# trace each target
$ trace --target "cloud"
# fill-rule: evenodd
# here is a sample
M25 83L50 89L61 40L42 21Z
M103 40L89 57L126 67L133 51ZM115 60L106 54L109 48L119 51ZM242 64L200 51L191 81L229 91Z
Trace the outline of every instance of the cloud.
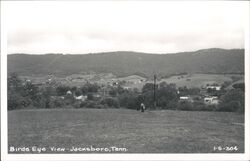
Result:
M8 32L8 53L22 52L27 53L49 53L53 52L60 53L85 53L122 50L129 50L156 53L164 53L195 50L203 48L217 47L226 48L244 48L244 26L246 18L247 5L243 2L212 2L208 1L204 2L163 2L159 1L155 2L141 1L133 2L83 2L75 1L73 2L9 2L6 8L6 12Z

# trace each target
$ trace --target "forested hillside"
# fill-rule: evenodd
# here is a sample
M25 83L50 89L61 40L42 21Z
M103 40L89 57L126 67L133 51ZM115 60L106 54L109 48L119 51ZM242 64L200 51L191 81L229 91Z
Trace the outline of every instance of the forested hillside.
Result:
M12 54L8 55L8 72L11 73L15 72L21 75L27 75L31 76L51 74L62 77L73 74L81 74L93 72L98 73L112 73L118 76L126 76L134 74L140 75L146 77L152 76L155 73L163 77L176 74L185 73L217 73L221 74L226 73L244 73L244 49L235 49L229 50L213 48L214 49L206 49L193 52L187 52L168 54L149 54L134 52L123 51L102 53L88 54L46 54L42 55L22 54Z

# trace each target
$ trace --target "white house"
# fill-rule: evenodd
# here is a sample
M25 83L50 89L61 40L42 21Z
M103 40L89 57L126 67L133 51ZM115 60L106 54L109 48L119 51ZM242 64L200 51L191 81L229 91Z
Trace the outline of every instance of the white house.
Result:
M213 89L217 91L221 90L221 86L209 85L211 86L207 86L206 89Z
M180 101L187 101L192 103L193 102L194 102L193 98L190 96L181 96L180 99Z
M188 100L190 98L187 96L182 96L181 95L180 100Z
M204 99L204 103L207 105L218 105L219 104L219 100L217 96L213 96L211 97L205 97Z
M72 95L72 92L70 90L65 93L68 95Z
M87 96L83 95L79 95L81 96L77 96L73 97L77 100L84 101L87 99Z
M126 86L122 87L126 90L132 89L131 88L131 87Z

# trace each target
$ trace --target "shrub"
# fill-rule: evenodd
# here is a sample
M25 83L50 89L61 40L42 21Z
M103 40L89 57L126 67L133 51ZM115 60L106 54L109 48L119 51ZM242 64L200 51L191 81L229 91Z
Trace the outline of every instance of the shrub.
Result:
M194 101L193 103L192 110L195 111L207 111L210 109L206 108L206 104L205 106L204 102L200 101Z
M9 95L8 98L8 110L11 110L24 108L30 106L32 104L32 100L27 97L24 97L19 94L11 94L13 95Z
M81 102L77 108L82 108L86 107L87 103L87 101L83 101L85 102Z
M178 104L178 101L174 100L173 100L169 102L167 106L168 109L176 109Z
M53 108L61 108L65 106L65 101L61 99L55 98L57 99L55 99L51 101L51 105L49 105Z
M106 105L98 104L96 106L97 109L103 109L108 108Z
M182 110L187 111L193 110L193 106L192 103L191 103L187 101L179 101L177 107L178 110Z
M116 88L111 88L109 92L109 95L114 97L115 96L119 93L118 92Z
M235 83L237 84L233 84L233 88L243 90L241 91L245 91L245 84L243 83Z
M94 101L83 101L85 102L81 102L78 107L81 108L97 108L98 107L98 103Z
M218 111L222 111L233 112L240 111L238 112L243 112L242 107L241 109L241 105L239 101L229 101L231 102L221 104L218 109Z
M75 94L77 96L78 96L82 95L82 91L80 89L76 89Z
M157 106L158 106L164 109L175 108L173 104L175 104L177 100L177 92L175 84L167 84L166 82L162 82L158 85L156 85L156 99L158 100L155 100L157 102ZM154 88L154 84L150 83L148 83L143 86L142 93L144 99L144 103L147 107L149 106L154 107Z
M221 98L222 101L221 102L217 109L219 111L237 112L239 112L244 113L245 103L244 105L245 97L244 92L240 89L233 89L229 91L224 95Z
M87 101L86 108L96 108L97 107L97 103L94 101Z
M115 108L119 108L119 103L117 99L113 98L109 97L111 98L106 98L101 101L102 106L103 105L107 105L109 107Z
M61 85L62 86L58 86L56 89L56 92L58 96L61 96L66 95L67 91L70 90L70 87Z
M87 95L87 99L91 101L95 100L94 99L94 97L92 93L88 93Z
M118 96L118 98L119 106L122 107L130 109L138 109L136 108L140 107L140 103L145 101L144 100L144 99L142 95L135 94L135 92L131 92L131 91L129 92L125 92L122 94Z
M176 109L178 105L178 102L176 100L172 100L170 101L166 101L166 103L164 104L162 104L163 100L162 102L161 100L161 104L157 104L157 106L158 106L162 109Z

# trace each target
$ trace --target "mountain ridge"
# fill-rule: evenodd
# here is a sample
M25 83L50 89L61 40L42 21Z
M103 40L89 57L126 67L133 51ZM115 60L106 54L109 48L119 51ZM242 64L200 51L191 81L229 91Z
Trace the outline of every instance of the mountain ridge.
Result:
M219 48L205 48L207 49L202 49L190 51L175 52L167 53L159 53L145 52L133 51L125 50L109 51L105 52L83 53L72 54L68 53L47 53L39 54L23 53L11 53L7 55L84 55L101 54L112 54L129 53L141 54L145 54L152 55L150 54L158 55L175 54L189 53L198 52L214 51L218 50L216 51L236 50L244 50L244 48L233 48L229 49Z
M191 52L184 52L172 54L148 54L137 52L124 51L108 52L93 54L43 54L39 55L21 54L12 54L8 55L8 73L12 73L15 72L21 75L46 75L51 74L59 76L67 76L73 74L83 74L91 72L100 73L112 73L117 76L126 76L136 74L145 77L150 77L156 73L164 77L171 75L183 73L217 73L221 74L230 73L244 73L244 49L227 49L211 48L209 49L204 49Z

